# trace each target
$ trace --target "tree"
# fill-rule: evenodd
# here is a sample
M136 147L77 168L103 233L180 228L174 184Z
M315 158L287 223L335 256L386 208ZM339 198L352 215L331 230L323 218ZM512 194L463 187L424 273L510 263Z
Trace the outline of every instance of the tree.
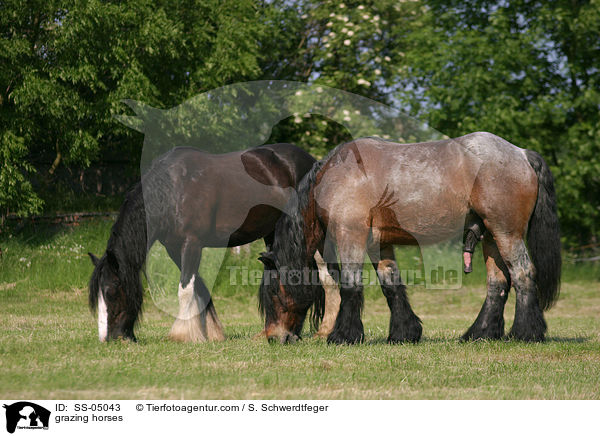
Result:
M112 115L125 111L121 99L134 98L162 108L173 106L198 93L227 83L257 78L260 73L258 64L261 24L255 3L251 0L233 1L167 1L133 0L128 2L91 0L85 1L33 1L25 3L14 1L0 3L0 32L2 36L0 51L0 153L4 156L0 176L0 216L13 212L23 215L41 211L40 188L51 186L52 176L58 166L85 167L109 151L138 159L141 146L141 137L115 120ZM28 181L37 169L42 181L37 189Z
M474 131L487 130L505 138L518 146L536 150L544 156L555 175L562 229L571 241L585 243L598 234L600 218L600 87L600 6L597 2L577 1L535 2L525 1L503 2L479 0L475 2L429 0L409 30L398 28L397 32L410 46L406 54L407 67L399 73L400 97L410 108L413 114L427 119L433 127L450 136L458 136Z
M45 48L44 41L48 40L52 30L51 24L58 18L58 9L54 1L31 2L25 5L17 1L8 1L0 3L0 118L2 122L0 126L0 222L9 211L21 214L38 212L42 206L42 202L29 181L29 177L35 170L28 159L28 145L35 140L32 131L35 123L18 112L15 98L27 77L43 69Z
M403 64L404 40L396 38L392 31L399 26L403 26L412 21L418 5L411 2L403 3L392 0L376 0L354 1L339 0L327 2L305 1L275 1L268 17L270 36L266 41L273 55L263 64L263 75L268 78L286 79L325 85L370 98L384 104L393 103L390 91L394 85L398 66ZM348 132L342 127L321 116L309 116L305 114L297 114L285 122L275 131L272 139L290 141L300 144L316 156L322 156L337 144L350 139Z

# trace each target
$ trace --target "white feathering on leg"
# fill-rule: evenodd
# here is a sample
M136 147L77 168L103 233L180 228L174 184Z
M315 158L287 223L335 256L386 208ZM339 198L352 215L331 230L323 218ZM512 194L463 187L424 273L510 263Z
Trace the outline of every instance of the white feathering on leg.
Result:
M206 333L203 328L200 317L200 311L198 305L198 301L194 293L195 277L194 275L190 281L184 288L180 282L178 291L179 303L179 312L170 332L169 337L173 340L183 342L204 342L208 339Z

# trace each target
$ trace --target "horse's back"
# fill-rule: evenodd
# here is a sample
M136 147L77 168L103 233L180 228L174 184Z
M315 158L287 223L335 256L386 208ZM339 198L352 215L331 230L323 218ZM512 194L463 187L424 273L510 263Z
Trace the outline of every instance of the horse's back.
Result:
M464 225L464 217L473 209L484 216L487 212L497 215L510 206L510 197L517 191L527 197L524 201L529 201L533 190L537 191L535 175L528 163L523 150L496 136L488 133L479 132L457 138L423 143L399 144L374 138L361 138L338 147L330 156L317 180L319 184L315 192L315 199L325 216L326 222L330 219L347 226L357 222L367 226L376 226L383 216L391 217L382 226L401 230L423 240L439 235L442 239ZM523 188L523 183L532 185Z
M240 151L236 151L220 154L211 154L194 147L175 147L155 160L150 171L179 171L185 174L195 171L203 172L214 168L221 174L231 169L239 167L240 161L243 165L251 156L262 163L262 169L267 171L276 170L278 175L291 180L294 186L299 180L314 164L315 160L310 154L293 144L287 143L274 143L260 146ZM287 180L282 184L289 185Z
M293 193L297 183L314 162L312 157L292 144L273 144L224 154L210 154L191 147L176 147L156 160L149 175L154 181L170 185L171 194L168 206L160 205L165 214L174 215L166 221L175 223L167 232L180 238L186 235L195 235L207 246L239 245L250 242L271 232L277 219Z

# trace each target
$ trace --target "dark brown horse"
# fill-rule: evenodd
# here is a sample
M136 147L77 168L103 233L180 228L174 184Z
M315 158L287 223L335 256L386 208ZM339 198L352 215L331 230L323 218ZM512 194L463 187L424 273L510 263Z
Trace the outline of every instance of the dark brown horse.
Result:
M315 161L308 153L291 144L275 144L257 147L249 150L218 155L208 154L197 149L184 147L176 148L156 159L141 181L127 196L112 230L104 256L100 260L90 253L95 268L89 284L89 305L98 312L99 339L103 341L121 337L135 340L134 327L141 310L143 293L140 276L149 249L155 241L160 241L181 271L179 290L179 313L170 334L172 339L183 341L223 340L223 331L210 295L198 273L203 247L231 247L245 244L263 237L268 248L272 244L274 226L300 180L310 169Z
M313 256L316 250L322 251L329 242L336 245L341 265L340 289L341 301L335 325L328 337L330 343L358 343L364 339L361 311L363 303L362 270L365 253L370 256L391 312L388 342L419 341L422 331L421 323L410 307L404 285L397 280L398 272L393 250L393 245L418 244L422 246L446 240L467 229L466 252L472 251L473 243L469 238L483 231L483 252L487 269L487 297L477 318L462 339L499 338L504 335L504 307L511 285L516 291L516 311L510 337L530 341L544 340L546 325L542 311L549 308L558 296L561 265L559 231L552 175L543 159L535 152L519 148L490 133L474 133L459 138L419 144L398 144L371 138L358 139L337 147L322 161L316 164L300 184L293 214L283 216L276 225L274 249L262 256L268 276L277 278L261 285L260 295L266 318L267 335L288 337L299 334L306 311L312 302L323 300L322 289L312 282L290 281L290 272L314 269ZM330 264L335 264L337 257L324 256Z

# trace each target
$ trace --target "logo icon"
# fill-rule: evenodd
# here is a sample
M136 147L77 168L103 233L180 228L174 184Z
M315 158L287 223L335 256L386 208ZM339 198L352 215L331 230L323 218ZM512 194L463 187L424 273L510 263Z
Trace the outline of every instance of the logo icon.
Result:
M50 416L51 412L43 407L31 402L22 401L7 405L2 405L6 410L6 428L9 433L14 433L17 428L22 429L48 429Z

